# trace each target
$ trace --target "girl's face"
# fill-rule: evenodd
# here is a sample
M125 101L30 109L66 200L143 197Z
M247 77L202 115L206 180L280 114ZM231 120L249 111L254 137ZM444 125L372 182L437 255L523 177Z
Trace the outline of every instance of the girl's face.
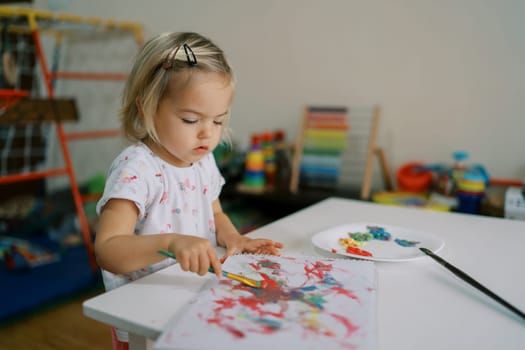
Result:
M220 141L224 122L229 115L233 93L233 88L231 83L222 75L218 73L193 72L190 80L182 84L172 77L166 96L161 99L154 118L155 126L161 145L152 143L149 145L158 156L169 163L179 167L187 167L199 160L205 155L213 151Z

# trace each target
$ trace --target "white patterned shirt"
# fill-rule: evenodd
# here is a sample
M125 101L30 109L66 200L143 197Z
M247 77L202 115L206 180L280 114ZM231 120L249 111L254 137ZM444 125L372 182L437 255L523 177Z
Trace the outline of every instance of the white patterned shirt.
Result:
M135 228L135 235L166 233L180 233L209 239L213 245L217 245L215 225L212 207L212 202L218 198L222 187L225 182L217 167L213 154L208 154L199 161L188 167L179 168L164 161L153 153L145 144L139 142L124 149L113 162L108 172L103 197L98 201L96 209L98 215L106 203L113 198L127 199L134 202L140 212ZM137 271L125 274L115 274L102 269L103 282L107 291L154 272L175 262L171 259L166 259L160 262Z

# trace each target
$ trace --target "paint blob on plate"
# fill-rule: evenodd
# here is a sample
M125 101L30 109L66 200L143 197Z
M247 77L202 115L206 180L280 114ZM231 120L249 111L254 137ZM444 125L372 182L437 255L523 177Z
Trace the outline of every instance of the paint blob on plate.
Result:
M337 226L318 233L312 237L312 243L317 247L333 254L342 255L356 258L379 261L402 261L414 259L425 256L419 249L419 247L424 247L436 253L444 247L444 241L428 233L413 229L390 225L373 223L355 223Z

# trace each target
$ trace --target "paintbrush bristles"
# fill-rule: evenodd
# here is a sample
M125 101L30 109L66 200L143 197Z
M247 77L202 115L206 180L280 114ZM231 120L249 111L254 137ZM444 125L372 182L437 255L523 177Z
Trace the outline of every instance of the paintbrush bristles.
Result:
M223 276L224 276L230 279L235 280L251 287L256 288L265 288L266 286L266 281L260 281L256 280L243 276L223 271Z

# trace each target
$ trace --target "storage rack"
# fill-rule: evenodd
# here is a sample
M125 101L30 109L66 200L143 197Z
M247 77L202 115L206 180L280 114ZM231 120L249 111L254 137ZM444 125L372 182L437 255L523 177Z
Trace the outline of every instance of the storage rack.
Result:
M138 48L143 42L142 26L138 23L103 19L63 13L56 13L28 8L5 6L0 6L0 20L11 23L5 29L11 33L24 33L31 36L35 50L37 65L39 66L49 101L55 101L54 82L58 79L97 80L123 81L127 74L111 72L84 72L58 71L59 50L64 36L71 35L80 32L87 33L94 31L122 32L127 35L133 35ZM81 195L67 142L74 140L82 140L105 137L112 137L120 134L118 130L112 129L65 133L60 116L55 116L54 124L65 166L60 168L41 170L24 171L19 173L0 175L0 184L7 184L22 181L36 180L54 176L68 175L70 186L83 239L88 255L90 266L94 271L98 270L94 254L90 229L84 207L85 202L94 198ZM30 95L30 91L14 89L0 89L0 120L4 112L14 107ZM41 35L50 35L54 37L54 47L51 67L50 66L42 45Z

